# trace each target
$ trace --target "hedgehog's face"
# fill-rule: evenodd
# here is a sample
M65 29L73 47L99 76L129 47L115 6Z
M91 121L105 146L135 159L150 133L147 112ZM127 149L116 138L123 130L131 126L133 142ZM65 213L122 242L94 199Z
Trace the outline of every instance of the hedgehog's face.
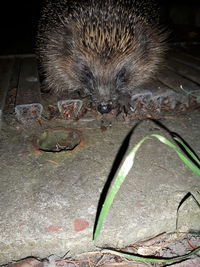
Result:
M87 95L89 95L92 103L100 113L109 113L113 109L118 108L122 111L128 112L132 104L131 101L131 97L134 93L135 89L148 80L148 78L156 71L160 58L160 51L150 43L146 43L141 46L133 48L129 54L125 53L122 53L118 56L104 60L96 60L92 58L92 60L85 60L80 64L79 60L79 68L76 64L76 74L80 84L79 88Z
M86 65L82 65L81 69L79 68L80 72L78 74L78 78L80 82L80 87L86 96L90 96L92 104L101 114L108 113L113 109L119 106L119 99L121 100L121 95L127 95L129 84L129 76L128 67L126 66L119 67L118 69L114 69L111 67L105 67L107 66L97 68L97 69L86 67Z

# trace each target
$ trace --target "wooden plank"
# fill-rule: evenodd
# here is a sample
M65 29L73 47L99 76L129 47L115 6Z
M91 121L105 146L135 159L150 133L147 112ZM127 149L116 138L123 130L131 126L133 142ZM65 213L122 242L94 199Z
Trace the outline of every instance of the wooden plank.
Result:
M182 52L178 50L174 51L171 51L169 54L170 59L176 60L178 62L182 63L191 67L195 69L200 70L200 58L197 58L193 56L186 53Z
M139 88L143 90L149 90L153 93L152 94L158 95L157 94L161 95L160 94L168 92L169 94L174 93L174 91L166 85L162 83L158 80L154 79L152 79L150 80L146 83L140 86Z
M191 68L191 67L179 62L172 59L169 59L167 62L167 68L171 70L176 73L181 75L187 79L192 81L196 83L200 86L200 70L195 69Z
M28 54L14 54L0 55L1 60L2 59L6 59L11 57L18 58L26 58L35 57L35 54L31 53L30 54L26 53Z
M182 48L185 53L190 54L190 55L200 59L200 45L196 43L197 44L191 45L187 45L189 44L184 45Z
M175 73L171 70L167 68L166 68L158 73L160 74L156 77L163 83L172 89L176 92L180 94L185 94L184 90L185 91L189 94L194 93L198 95L200 92L200 86L199 86L195 83ZM183 91L182 89L183 87Z
M18 89L17 93L15 110L17 118L21 121L40 118L42 113L43 108L41 104L41 100L40 87L37 66L36 58L32 57L21 58L21 67L20 71Z
M4 58L0 58L0 124L2 121L2 116L5 103L8 90L10 81L10 79L13 67L14 61L14 57L2 57Z
M19 77L20 69L21 62L20 58L15 57L15 61L14 62L11 76L10 83L10 89L15 88L19 87L18 86Z

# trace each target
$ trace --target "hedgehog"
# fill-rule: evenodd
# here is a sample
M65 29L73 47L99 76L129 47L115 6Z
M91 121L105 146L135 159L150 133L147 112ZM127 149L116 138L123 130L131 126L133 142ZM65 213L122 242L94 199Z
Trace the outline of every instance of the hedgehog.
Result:
M58 0L54 1L47 1L42 11L39 26L36 50L39 60L40 70L44 78L44 87L58 94L63 93L67 99L82 98L88 98L91 105L101 113L107 113L116 108L122 111L128 112L132 104L131 98L134 94L134 90L140 86L156 73L156 71L163 58L163 55L166 48L166 33L159 24L159 14L157 6L155 2L151 0Z

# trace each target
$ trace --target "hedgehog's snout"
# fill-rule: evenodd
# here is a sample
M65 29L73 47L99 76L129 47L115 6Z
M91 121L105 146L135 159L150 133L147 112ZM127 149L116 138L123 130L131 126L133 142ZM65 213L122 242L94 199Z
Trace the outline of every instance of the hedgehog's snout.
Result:
M97 108L97 109L101 114L108 113L112 110L112 104L108 103L109 104L102 103L98 105Z

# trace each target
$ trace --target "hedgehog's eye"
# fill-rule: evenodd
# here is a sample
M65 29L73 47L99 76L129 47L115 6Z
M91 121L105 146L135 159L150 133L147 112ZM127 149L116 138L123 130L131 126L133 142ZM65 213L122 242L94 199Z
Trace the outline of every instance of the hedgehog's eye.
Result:
M117 83L122 83L126 82L127 78L127 72L126 67L122 67L120 71L118 72L117 77Z
M88 93L90 92L90 93L94 90L95 82L94 76L92 72L89 67L88 67L84 65L84 67L83 65L80 71L80 75L79 78L83 86Z
M93 78L94 78L92 73L88 67L84 66L82 70L81 71L81 75L82 79L80 80L88 82L89 81L93 80Z

